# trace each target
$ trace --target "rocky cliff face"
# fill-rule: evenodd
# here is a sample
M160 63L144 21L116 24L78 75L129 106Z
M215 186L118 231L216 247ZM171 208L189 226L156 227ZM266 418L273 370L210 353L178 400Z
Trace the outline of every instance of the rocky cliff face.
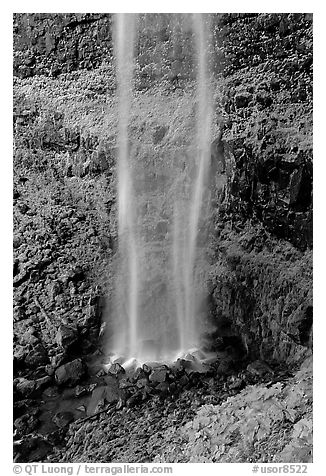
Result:
M269 360L299 360L308 352L311 345L312 305L312 263L310 250L312 243L312 15L297 14L281 15L274 14L262 15L241 14L220 16L218 35L220 48L224 59L225 92L222 113L224 128L217 155L223 154L225 163L230 164L228 196L220 206L216 219L215 272L212 284L211 306L220 333L241 335L249 352Z
M226 93L224 99L224 107L226 115L224 139L225 153L234 164L234 175L231 187L231 194L234 199L230 202L232 213L244 217L254 217L276 236L288 240L301 250L312 246L312 20L310 15L299 14L273 15L223 16L221 20L222 49L229 62L224 71L226 78Z

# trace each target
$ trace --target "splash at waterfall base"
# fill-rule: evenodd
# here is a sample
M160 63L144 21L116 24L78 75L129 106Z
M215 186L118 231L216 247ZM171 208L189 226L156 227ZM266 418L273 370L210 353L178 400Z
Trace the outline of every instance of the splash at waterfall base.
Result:
M190 349L187 353L171 354L170 359L168 360L161 360L153 361L147 360L143 361L139 359L133 358L126 359L122 356L115 355L107 356L103 364L103 368L109 372L116 373L117 369L123 369L129 373L141 368L150 371L162 366L165 368L173 367L177 365L185 366L185 368L189 369L193 372L202 373L209 373L211 369L211 364L217 361L217 355L214 353L206 353L201 350L195 349Z
M275 373L268 365L257 362L251 365L248 371L244 370L244 365L248 363L242 352L232 352L225 348L213 353L206 353L196 350L185 355L172 357L169 361L144 362L134 359L125 360L121 357L106 357L92 356L88 362L88 372L92 381L97 383L97 388L92 392L90 400L88 400L86 413L90 417L111 406L119 410L125 407L130 408L145 402L149 403L155 397L161 399L169 398L173 400L178 399L187 388L192 390L205 388L208 383L217 385L215 391L225 382L234 390L238 391L249 383L255 382L257 378L271 378Z

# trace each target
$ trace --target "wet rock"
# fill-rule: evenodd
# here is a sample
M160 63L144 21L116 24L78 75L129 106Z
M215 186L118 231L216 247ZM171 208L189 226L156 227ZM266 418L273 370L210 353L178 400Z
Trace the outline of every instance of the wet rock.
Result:
M74 416L72 412L66 411L62 412L57 412L53 418L53 422L60 428L62 428L68 425L74 420Z
M93 415L102 410L105 404L105 387L98 387L93 390L91 399L89 403L88 402L87 411L86 409L87 416L89 416Z
M121 376L126 373L124 368L118 363L114 363L111 367L110 366L109 373L116 376Z
M121 391L119 388L119 383L117 379L108 376L105 380L106 380L106 385L101 385L93 389L91 398L87 407L87 414L90 415L94 414L97 410L98 404L106 402L110 404L118 401L120 397L124 397L125 393L123 389Z
M163 220L158 222L155 228L156 235L158 239L165 239L163 238L167 235L169 228L169 226L168 221L163 221Z
M144 370L142 368L138 367L135 371L133 375L133 380L136 381L146 378L146 374Z
M58 384L60 385L64 384L69 385L74 385L80 381L85 375L86 371L86 367L81 359L76 359L63 365L56 369L55 374L55 378Z
M109 384L106 386L105 399L107 403L112 403L118 400L121 393L121 389L120 391L117 382L111 382L113 383Z
M148 386L149 381L148 378L142 378L138 380L137 379L136 386L139 388L143 388L147 386Z
M146 364L143 364L142 369L145 373L147 375L149 375L150 374L152 370L150 366Z
M173 363L173 364L170 369L172 373L176 375L176 376L181 375L184 373L184 367L183 362L186 362L182 359L177 359L177 361Z
M182 387L186 387L189 383L189 379L187 375L183 375L178 381L178 384Z
M190 354L189 359L190 360L184 359L179 359L174 367L175 372L178 368L179 370L179 374L181 369L182 370L188 375L189 375L195 372L198 373L203 373L203 374L208 372L210 368L209 366L203 363L196 360Z
M149 376L149 380L154 383L160 383L165 381L167 377L168 373L168 369L164 366L165 367L158 367L152 370L152 371Z

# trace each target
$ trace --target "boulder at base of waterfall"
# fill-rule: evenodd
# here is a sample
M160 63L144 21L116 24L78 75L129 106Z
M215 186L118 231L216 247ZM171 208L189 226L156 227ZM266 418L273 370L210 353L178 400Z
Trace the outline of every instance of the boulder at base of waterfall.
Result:
M154 383L161 383L165 381L167 377L168 371L168 369L164 366L160 367L158 367L153 369L149 377L149 380Z
M120 390L118 380L112 377L108 376L105 378L106 385L102 385L97 387L93 389L91 398L88 404L87 409L87 415L90 416L96 413L100 405L106 403L110 404L111 403L118 402L120 396L122 395L123 391Z
M81 359L76 359L63 365L56 369L55 373L55 377L56 381L59 385L64 384L70 385L74 385L78 383L86 373L86 369L85 365Z
M123 376L121 375L125 374L125 369L119 363L115 363L110 367L109 372L111 374L117 376Z

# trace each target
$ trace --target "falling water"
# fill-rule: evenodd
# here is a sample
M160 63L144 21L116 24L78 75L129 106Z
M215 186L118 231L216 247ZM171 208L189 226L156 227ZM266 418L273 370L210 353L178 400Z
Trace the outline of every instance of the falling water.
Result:
M160 241L153 237L154 217L149 210L155 208L152 191L156 187L157 199L160 203L160 181L154 157L151 166L157 171L150 175L149 164L144 157L135 164L128 134L132 100L136 14L116 14L116 45L118 100L118 190L119 246L115 316L111 349L115 355L111 360L119 356L124 363L129 359L171 361L177 356L200 347L200 331L198 325L198 284L196 280L196 265L203 252L198 245L199 232L204 229L203 212L207 196L207 183L210 160L210 141L212 114L212 102L210 94L207 51L208 43L207 25L203 14L192 14L191 23L195 39L195 63L197 71L197 94L196 132L192 146L193 152L183 171L178 166L172 172L175 193L171 205L171 215L167 220L169 231Z
M200 219L207 183L210 161L210 142L212 111L212 100L210 96L207 50L208 42L205 20L203 14L193 14L193 21L196 43L196 57L198 66L197 79L197 96L198 110L197 114L196 155L196 165L197 171L192 183L192 190L189 204L186 228L187 236L180 235L181 224L180 213L176 204L174 219L174 260L176 264L174 268L177 300L177 308L180 336L180 350L181 354L187 350L199 347L199 336L196 324L196 296L194 278L197 250L197 240L199 232Z
M128 136L128 130L133 84L133 57L136 15L132 14L117 14L116 19L116 47L117 69L117 91L119 104L118 109L118 216L119 251L121 269L119 273L119 287L124 286L126 295L121 296L117 305L120 316L126 318L122 325L120 319L115 322L115 334L120 336L115 343L118 352L125 354L136 355L138 338L138 259L137 250L136 219L134 205L134 194L130 158L130 150ZM122 285L122 280L128 280Z
M185 289L186 303L186 326L189 330L190 339L195 337L195 324L194 281L193 283L196 254L197 237L199 232L199 223L200 213L202 209L210 161L210 142L209 142L211 130L212 101L209 95L209 83L207 67L207 42L204 19L202 14L194 14L193 17L196 41L198 65L197 92L198 109L197 126L197 143L198 171L194 186L193 196L190 204L189 229L189 238Z

